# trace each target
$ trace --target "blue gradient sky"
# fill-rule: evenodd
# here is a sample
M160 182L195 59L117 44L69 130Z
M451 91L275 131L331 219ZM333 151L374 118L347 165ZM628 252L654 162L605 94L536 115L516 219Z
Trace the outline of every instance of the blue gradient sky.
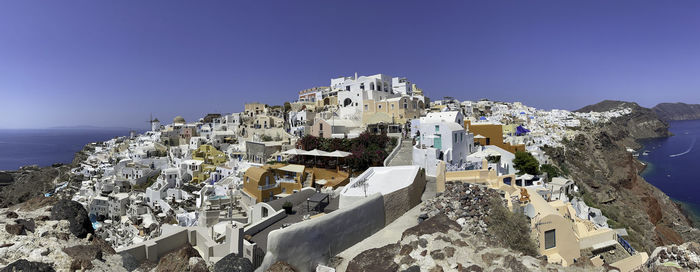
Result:
M536 107L574 109L605 99L632 100L649 107L661 102L700 103L700 1L445 1L242 1L44 1L4 0L0 5L0 128L22 128L81 125L145 127L150 112L162 120L170 120L178 114L191 121L209 112L241 112L244 102L253 100L276 105L295 98L298 91L312 86L327 85L332 76L382 73L405 76L425 90L432 99L447 96L473 100L483 98L506 101L520 101Z

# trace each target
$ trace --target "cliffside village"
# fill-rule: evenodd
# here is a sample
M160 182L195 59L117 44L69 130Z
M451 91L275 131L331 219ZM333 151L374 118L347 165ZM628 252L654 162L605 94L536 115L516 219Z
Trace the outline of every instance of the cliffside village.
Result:
M598 266L609 265L631 272L648 260L647 253L635 251L625 240L625 229L611 229L601 212L572 196L578 189L576 182L564 176L554 177L521 173L514 166L515 153L527 151L541 164L549 163L544 146L561 146L563 141L574 139L583 126L594 125L630 113L628 108L605 112L577 113L561 110L539 110L522 104L488 101L459 101L450 97L431 101L420 88L406 78L378 75L331 78L330 85L299 91L293 102L272 106L260 103L246 103L242 112L209 114L197 120L186 120L179 116L168 122L152 119L150 131L88 145L89 157L71 172L83 177L82 185L71 198L85 206L99 235L119 252L128 252L138 259L156 261L164 254L190 243L207 262L214 263L232 252L247 259L261 272L277 261L283 261L303 271L336 271L329 265L330 259L404 216L407 211L445 192L446 184L467 184L497 191L511 211L522 212L530 218L532 238L548 262L570 267L584 255ZM355 139L359 142L372 135L387 136L386 151L371 151L342 144L312 145L308 139L337 139L338 143ZM383 161L364 167L351 164L371 152L384 152ZM61 183L49 195L63 191L68 183Z

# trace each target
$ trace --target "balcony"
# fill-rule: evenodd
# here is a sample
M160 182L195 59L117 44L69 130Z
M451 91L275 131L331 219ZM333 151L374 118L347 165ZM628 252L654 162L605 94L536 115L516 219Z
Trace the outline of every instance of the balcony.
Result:
M258 186L258 190L261 191L267 190L277 187L277 184L268 184L270 185Z

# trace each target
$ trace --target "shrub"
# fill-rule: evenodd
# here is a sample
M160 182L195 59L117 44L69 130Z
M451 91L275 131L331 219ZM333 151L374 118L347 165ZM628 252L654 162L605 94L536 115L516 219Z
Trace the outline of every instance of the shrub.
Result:
M529 219L522 213L514 213L508 210L499 199L495 198L491 200L490 207L491 207L489 216L486 221L487 221L489 232L495 236L497 240L501 241L503 245L527 255L533 256L537 256L538 252L536 243L530 236L531 231L530 228Z
M540 171L546 173L547 173L548 179L548 181L551 181L553 177L561 176L562 174L560 170L556 167L550 164L544 164L540 166Z

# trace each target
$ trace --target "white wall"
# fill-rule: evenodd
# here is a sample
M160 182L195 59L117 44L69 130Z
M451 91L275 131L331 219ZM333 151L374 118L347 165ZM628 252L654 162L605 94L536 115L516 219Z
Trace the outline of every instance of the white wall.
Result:
M437 158L437 154L438 150L434 148L418 149L420 148L413 147L412 155L413 165L417 165L426 170L426 175L434 177L436 176L437 164L439 160Z
M267 270L274 262L283 261L302 271L314 271L317 264L328 264L329 259L346 249L372 235L385 226L384 204L382 195L377 193L351 207L337 210L329 214L310 220L300 222L286 228L272 231L268 234L267 252L261 266L255 271L260 272Z

